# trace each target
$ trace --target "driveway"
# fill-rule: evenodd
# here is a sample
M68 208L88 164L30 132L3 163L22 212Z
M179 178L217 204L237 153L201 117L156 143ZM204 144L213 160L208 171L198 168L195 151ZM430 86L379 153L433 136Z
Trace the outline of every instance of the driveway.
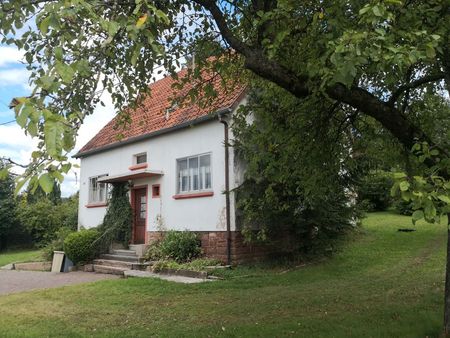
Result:
M67 273L57 273L34 271L0 270L0 295L27 291L32 290L54 288L68 285L72 285L108 279L116 279L121 277L112 275L78 271Z

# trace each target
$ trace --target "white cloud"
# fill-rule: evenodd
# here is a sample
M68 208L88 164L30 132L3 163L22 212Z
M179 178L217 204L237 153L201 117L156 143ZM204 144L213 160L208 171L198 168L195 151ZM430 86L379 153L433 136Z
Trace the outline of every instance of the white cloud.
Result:
M29 136L25 135L23 130L16 124L0 126L0 157L4 157L9 158L13 161L20 164L28 164L31 159L31 154L34 149L36 149L38 142L36 139L33 139ZM13 168L13 172L19 174L23 173L24 169L17 166Z
M0 46L0 67L13 63L18 63L23 59L24 53L22 50L19 50L15 48L7 46Z
M17 85L22 85L25 89L29 89L28 82L29 77L29 73L26 69L18 68L10 68L6 69L0 70L0 87L3 87Z
M37 140L33 139L29 136L25 135L24 131L16 124L12 124L10 125L6 125L0 126L0 151L6 148L18 149L25 150L31 150L37 146Z
M97 106L93 114L86 117L82 126L81 126L79 131L75 148L75 153L82 147L102 129L115 115L115 111L110 95L105 93L101 98L105 104L105 107L101 106Z

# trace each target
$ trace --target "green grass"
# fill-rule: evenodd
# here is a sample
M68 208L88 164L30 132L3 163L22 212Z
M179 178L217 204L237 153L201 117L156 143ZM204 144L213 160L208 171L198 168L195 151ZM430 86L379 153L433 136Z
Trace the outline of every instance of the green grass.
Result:
M444 269L446 228L442 226L418 224L416 232L406 233L396 231L400 227L411 227L410 218L386 213L375 213L365 220L363 230L346 243L338 254L326 261L287 271L283 268L242 267L227 273L229 277L223 281L191 285L183 285L152 279L113 280L49 290L31 292L0 297L0 336L53 336L76 337L98 336L125 337L175 337L184 336L207 337L291 337L437 337L440 333L443 314Z
M0 252L0 267L11 263L25 262L38 261L42 261L42 255L41 251L37 250L18 250L16 251L12 251Z

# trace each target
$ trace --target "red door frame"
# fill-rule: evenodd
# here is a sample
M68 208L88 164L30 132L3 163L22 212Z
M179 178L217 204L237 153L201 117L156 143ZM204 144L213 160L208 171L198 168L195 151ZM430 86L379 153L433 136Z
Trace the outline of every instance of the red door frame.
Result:
M147 203L146 210L145 231L144 240L145 245L147 241L148 218L149 203L148 194L148 185L140 185L138 186L134 186L131 188L131 192L130 196L131 200L130 202L132 207L133 213L133 221L132 227L131 242L135 244L135 228L136 212L135 208L136 194L136 190L145 189L146 193L146 199Z

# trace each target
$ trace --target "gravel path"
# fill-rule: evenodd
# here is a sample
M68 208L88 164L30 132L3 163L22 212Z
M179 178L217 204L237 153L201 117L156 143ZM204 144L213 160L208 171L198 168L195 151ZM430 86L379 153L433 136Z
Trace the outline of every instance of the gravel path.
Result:
M78 284L108 279L115 279L120 278L119 276L78 271L67 273L56 273L46 272L30 271L0 270L0 295L14 293L38 289L43 289L61 287L61 286Z

